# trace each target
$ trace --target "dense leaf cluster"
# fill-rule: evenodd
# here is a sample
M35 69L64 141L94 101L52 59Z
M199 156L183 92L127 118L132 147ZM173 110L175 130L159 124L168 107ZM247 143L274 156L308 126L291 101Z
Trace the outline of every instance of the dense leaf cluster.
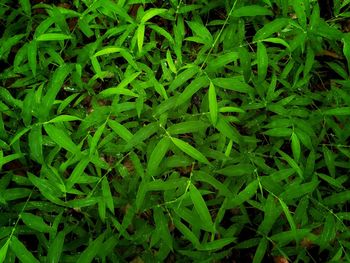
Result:
M349 71L350 55L349 0L324 1L322 8L313 0L200 0L196 1L174 0L167 1L145 0L76 0L72 1L0 0L0 262L66 262L349 262L350 241L348 202L350 198L350 153L349 146L350 86Z

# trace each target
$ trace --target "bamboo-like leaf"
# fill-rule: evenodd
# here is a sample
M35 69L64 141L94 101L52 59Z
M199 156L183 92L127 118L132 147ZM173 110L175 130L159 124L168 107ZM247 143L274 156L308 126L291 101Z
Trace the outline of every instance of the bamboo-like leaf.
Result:
M100 234L95 240L92 241L89 245L80 255L76 262L78 263L93 262L93 261L95 257L99 252L100 249L102 249L103 242L105 238L105 233Z
M206 243L200 245L198 249L198 250L205 251L211 251L221 249L226 246L234 242L237 239L230 237L226 237L228 238L224 238L216 240Z
M266 238L262 238L260 241L256 251L253 259L253 263L258 263L262 262L267 250L268 244L268 240Z
M215 87L213 83L211 82L210 81L209 89L208 100L209 98L209 103L210 117L213 125L215 126L217 121L218 113L218 107L216 93Z
M137 31L137 35L138 51L141 52L142 52L143 42L144 44L145 29L145 25L146 24L142 23L138 26Z
M96 131L93 137L92 138L90 148L90 155L94 154L95 151L97 147L99 141L101 137L103 132L105 129L106 123L105 123L99 127Z
M260 82L265 80L267 74L268 64L269 66L269 61L266 47L265 46L262 42L258 42L257 47L258 47L257 54L258 75L258 79Z
M161 14L167 11L167 9L153 8L148 10L144 13L144 14L141 20L141 23L145 23L152 18Z
M83 175L84 171L88 164L89 164L90 160L88 156L84 157L83 158L75 167L73 171L67 180L67 188L70 189L74 184L78 182L80 177Z
M197 188L191 183L189 187L189 191L191 199L198 214L203 223L206 224L212 228L212 232L214 232L215 231L212 219L210 213L206 204L201 194Z
M331 152L325 145L323 148L323 153L325 162L329 172L332 177L334 178L336 174L335 162L335 158L333 152Z
M27 55L28 53L28 62L34 76L36 76L37 68L37 45L36 41L32 40L28 45L28 50Z
M303 177L303 172L296 162L288 155L285 153L279 150L278 151L278 152L282 157L290 166L290 168L291 166L302 179Z
M7 239L7 240L3 246L1 247L0 252L0 263L6 262L5 261L6 257L8 249L8 248L10 244L11 239Z
M202 121L186 121L184 122L178 123L170 126L167 130L169 133L173 135L178 134L195 133L198 132L204 132L208 126L208 124Z
M171 139L176 146L182 151L193 158L198 161L206 164L210 164L206 157L200 152L192 146L186 142L183 141L177 138L171 137Z
M254 16L265 16L272 15L272 11L262 6L258 5L247 5L239 8L235 9L232 15L234 17L242 17L249 16L247 17Z
M288 25L289 21L289 19L285 18L276 18L278 19L274 19L273 21L266 24L259 30L257 32L255 36L254 37L254 41L262 40L267 38L271 36L273 34L278 32Z
M252 181L254 182L249 183L243 191L242 191L236 196L230 200L229 201L227 207L234 207L238 206L252 198L256 193L257 188L258 190L259 182L256 180Z
M51 139L61 147L72 153L77 153L79 152L79 148L74 143L71 139L66 132L59 128L58 129L55 125L49 124L47 124L43 126L45 130Z
M106 177L105 176L102 180L102 189L103 197L107 207L111 212L112 213L114 213L114 203L110 187Z
M176 78L172 82L169 87L169 91L173 91L185 83L190 79L197 73L199 72L199 67L197 66L193 66L188 68L176 76Z
M115 121L109 119L108 124L116 134L120 136L121 138L127 142L131 141L133 134L126 128L121 124Z
M287 205L286 204L283 200L279 198L280 199L278 199L285 215L290 226L292 232L295 238L296 242L298 242L297 231L296 225L292 216Z
M301 152L300 142L298 137L296 133L293 132L291 138L291 144L292 148L293 156L296 161L297 162L298 162L300 158Z
M65 235L64 231L60 231L53 240L49 247L48 253L47 258L48 256L48 262L57 263L61 262L60 261L61 256L64 244L65 236Z
M125 149L126 151L129 150L137 145L141 143L147 138L148 138L158 131L159 127L160 126L156 123L152 123L143 127L131 137L127 144L126 143Z
M160 164L165 155L168 150L170 145L170 141L168 137L163 137L158 143L155 147L150 156L147 167L147 175L150 176L155 176L156 172L157 171Z
M28 262L35 263L39 263L39 262L33 255L25 246L16 236L12 236L11 240L10 245L11 250L15 253L16 257L22 262Z
M30 213L21 213L20 216L23 222L29 227L37 231L46 233L50 232L51 229L49 225L46 224L42 218L43 217L40 217Z
M197 92L202 88L208 85L209 83L209 81L207 77L206 76L202 76L195 79L190 83L180 95L177 99L176 107L177 106L179 106L184 103L188 100Z
M72 39L72 36L63 34L61 33L46 33L41 35L36 38L36 41L60 41L65 40Z
M32 158L41 164L43 164L44 160L42 146L43 142L42 141L42 129L41 125L35 125L37 126L33 126L28 135L29 144L30 152Z

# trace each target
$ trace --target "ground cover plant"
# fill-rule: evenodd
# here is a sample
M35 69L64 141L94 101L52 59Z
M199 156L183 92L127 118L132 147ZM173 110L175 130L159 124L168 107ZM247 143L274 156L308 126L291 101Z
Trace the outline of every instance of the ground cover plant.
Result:
M137 262L349 262L350 238L348 203L350 199L349 163L350 69L350 13L348 0L319 1L309 0L168 0L77 0L73 1L35 0L0 0L0 262Z

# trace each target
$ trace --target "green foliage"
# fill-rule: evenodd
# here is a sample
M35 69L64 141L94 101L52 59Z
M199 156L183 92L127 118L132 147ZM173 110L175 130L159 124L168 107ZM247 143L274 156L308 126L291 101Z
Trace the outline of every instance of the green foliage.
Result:
M345 262L349 262L350 249L348 223L350 138L350 78L350 35L348 26L350 1L240 0L207 1L99 0L50 1L24 0L0 0L0 262L173 262Z

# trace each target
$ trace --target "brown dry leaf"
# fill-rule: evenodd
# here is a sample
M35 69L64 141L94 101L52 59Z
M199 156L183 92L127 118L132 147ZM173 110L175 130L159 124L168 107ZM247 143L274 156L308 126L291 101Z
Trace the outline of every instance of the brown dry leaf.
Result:
M288 263L289 262L288 259L287 259L282 256L275 256L274 259L274 263Z
M144 261L139 257L134 258L131 262L130 260L130 263L144 263Z
M308 249L312 247L313 245L312 241L308 240L310 239L304 238L301 242L301 246Z
M130 173L134 171L134 166L131 160L130 159L126 159L123 164L124 166L128 171Z

